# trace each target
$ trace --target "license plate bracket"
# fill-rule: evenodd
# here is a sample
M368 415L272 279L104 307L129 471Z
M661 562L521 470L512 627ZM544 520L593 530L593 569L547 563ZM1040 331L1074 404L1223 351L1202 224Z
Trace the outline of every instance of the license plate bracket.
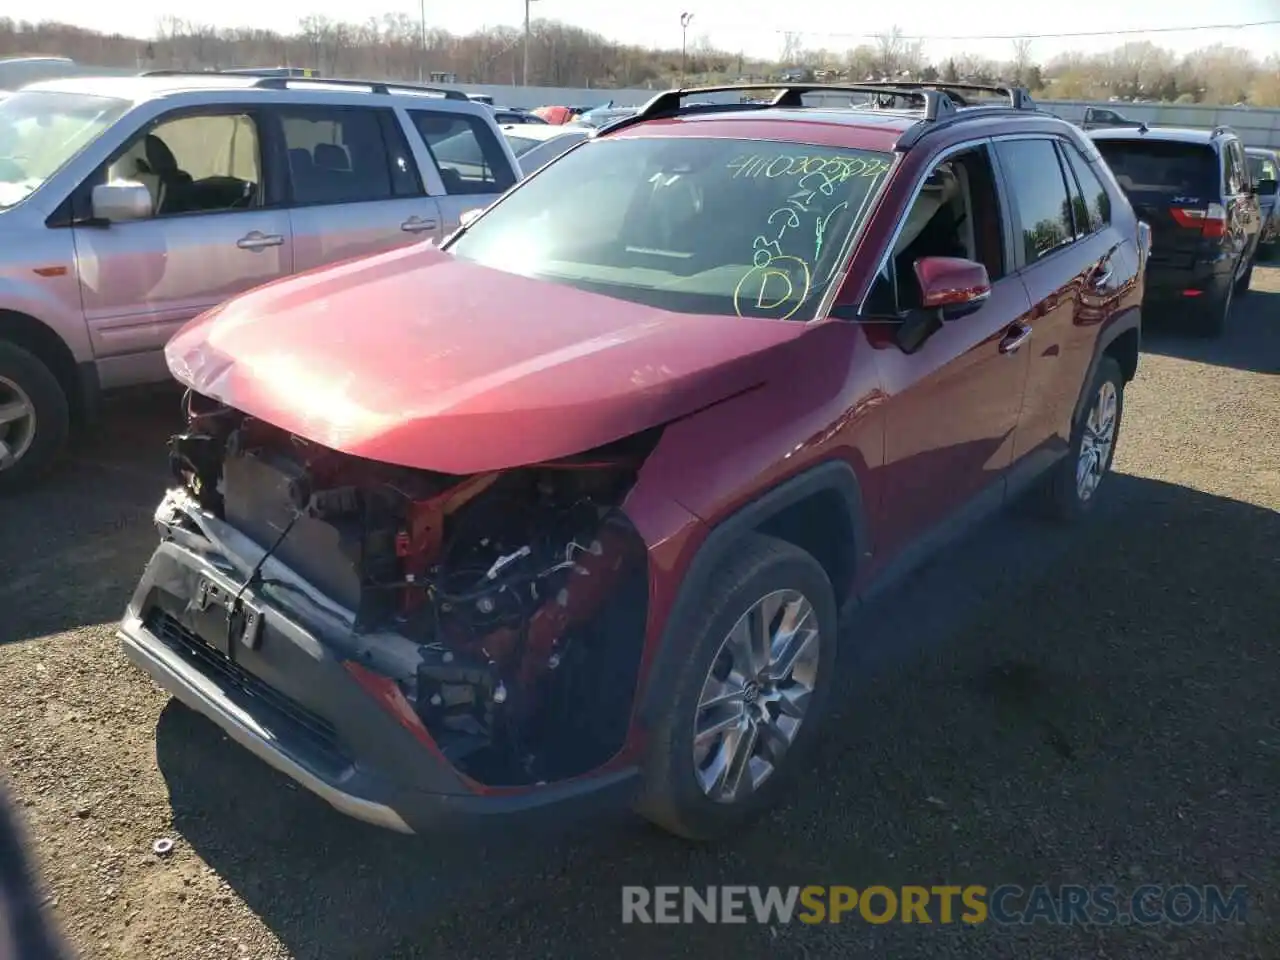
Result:
M249 597L242 596L205 577L200 577L190 605L201 625L211 629L197 631L214 648L234 659L236 645L240 644L253 651L261 647L265 617L263 610Z

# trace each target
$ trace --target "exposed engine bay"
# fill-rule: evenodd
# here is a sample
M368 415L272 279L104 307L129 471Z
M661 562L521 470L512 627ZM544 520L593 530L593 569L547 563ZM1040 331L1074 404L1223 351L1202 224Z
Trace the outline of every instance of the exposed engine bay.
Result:
M173 473L200 507L237 529L348 615L345 636L324 635L341 656L394 681L450 763L482 785L520 785L572 777L600 766L622 746L629 721L645 628L648 588L645 544L619 508L657 436L640 436L570 459L463 478L358 459L305 440L197 395L187 396L188 430L170 440ZM289 585L262 578L252 587L289 609Z

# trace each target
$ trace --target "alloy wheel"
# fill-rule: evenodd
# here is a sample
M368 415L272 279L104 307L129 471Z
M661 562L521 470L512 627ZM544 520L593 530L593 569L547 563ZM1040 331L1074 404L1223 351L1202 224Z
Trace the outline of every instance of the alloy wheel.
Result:
M1077 492L1081 502L1088 501L1096 490L1110 463L1116 432L1118 408L1118 393L1112 380L1105 380L1100 386L1087 415L1081 440L1076 472Z
M26 453L34 440L36 430L36 417L34 405L24 390L16 382L0 376L0 471L14 466Z
M815 611L809 600L796 590L779 590L760 598L737 622L722 643L703 685L695 718L693 744L695 774L706 797L726 804L741 800L755 791L776 772L800 729L811 702L818 677L821 638Z

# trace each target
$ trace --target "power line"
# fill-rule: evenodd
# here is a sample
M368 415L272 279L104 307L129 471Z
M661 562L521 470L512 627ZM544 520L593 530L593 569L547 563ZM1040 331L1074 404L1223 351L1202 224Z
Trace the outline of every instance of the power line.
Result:
M1153 34L1186 33L1246 29L1280 25L1280 19L1242 23L1201 25L1178 27L1161 27L1138 29L1044 33L979 35L897 34L901 39L925 41L1011 41L1021 39L1037 40L1060 39L1072 39ZM792 31L777 29L772 32L780 35L790 33L802 36L815 36L857 39L873 39L885 35L886 31L863 33L844 32Z

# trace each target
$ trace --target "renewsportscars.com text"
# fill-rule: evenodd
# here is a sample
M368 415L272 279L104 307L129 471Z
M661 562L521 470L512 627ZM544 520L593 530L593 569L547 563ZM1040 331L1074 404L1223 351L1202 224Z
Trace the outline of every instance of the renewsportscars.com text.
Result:
M682 887L678 886L622 887L622 923L800 923L813 924L847 922L937 924L969 924L1136 925L1246 922L1247 890L1243 887L1144 884L1124 893L1117 886L1037 885L1028 888L1016 885L869 886L861 889L849 886L762 887L758 886Z

